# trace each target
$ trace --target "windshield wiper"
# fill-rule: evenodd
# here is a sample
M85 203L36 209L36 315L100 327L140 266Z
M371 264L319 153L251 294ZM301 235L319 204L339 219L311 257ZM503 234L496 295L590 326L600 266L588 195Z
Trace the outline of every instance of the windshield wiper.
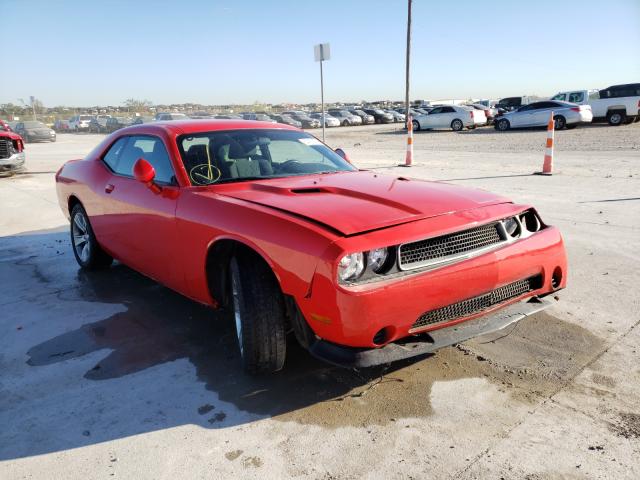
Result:
M220 180L209 185L215 185L225 183L241 182L248 181L261 180L265 180L277 178L283 178L289 175L275 175L271 176L251 176L245 177L231 178Z

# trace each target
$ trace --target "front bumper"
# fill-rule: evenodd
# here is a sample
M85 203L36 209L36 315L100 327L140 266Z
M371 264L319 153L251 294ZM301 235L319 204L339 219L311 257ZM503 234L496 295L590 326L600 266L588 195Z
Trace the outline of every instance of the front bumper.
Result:
M412 271L381 281L345 287L336 284L335 273L329 266L329 258L339 258L347 251L364 251L398 242L398 238L418 240L428 232L456 231L460 223L469 221L467 217L485 213L461 213L416 222L359 236L343 239L325 254L326 261L319 264L307 295L296 299L303 317L316 336L323 340L348 347L373 348L411 336L420 331L431 331L474 319L529 298L548 294L566 286L567 260L562 238L558 229L549 226L527 238L470 258L436 268ZM541 279L534 288L489 309L432 325L423 329L413 328L418 319L426 313L482 295L512 283L535 276ZM491 218L504 218L521 210L519 206L506 204L490 208L492 213L478 223L484 223ZM562 273L560 282L554 282L553 277L556 268ZM377 336L381 330L385 331L383 342Z
M338 366L350 368L362 368L389 363L421 355L430 354L441 348L457 344L478 336L498 331L544 309L548 308L552 303L545 299L534 298L509 306L489 315L417 336L408 341L388 344L383 347L374 349L346 347L318 339L308 347L311 354L324 361Z
M25 163L25 151L11 155L9 158L0 159L0 172L3 172L17 170L23 167Z

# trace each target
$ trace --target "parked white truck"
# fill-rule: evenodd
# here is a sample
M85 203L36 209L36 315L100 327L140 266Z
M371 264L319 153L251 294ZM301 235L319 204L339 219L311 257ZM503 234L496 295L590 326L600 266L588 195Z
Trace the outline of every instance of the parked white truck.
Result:
M581 105L589 105L593 113L593 121L606 121L611 125L616 126L636 121L640 121L640 83L633 84L615 85L602 90L577 90L560 92L552 97L551 100L567 101Z

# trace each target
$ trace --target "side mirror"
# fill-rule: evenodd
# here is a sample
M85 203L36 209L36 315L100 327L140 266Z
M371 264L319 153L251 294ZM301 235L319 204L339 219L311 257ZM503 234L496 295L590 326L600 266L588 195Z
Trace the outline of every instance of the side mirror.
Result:
M144 184L152 191L156 194L161 192L161 187L154 183L155 173L155 169L148 161L143 158L139 158L135 163L133 168L133 172L135 179Z
M351 162L348 156L345 151L341 148L337 148L336 150L335 148L335 153L339 155L341 157L346 161L350 163L352 163Z

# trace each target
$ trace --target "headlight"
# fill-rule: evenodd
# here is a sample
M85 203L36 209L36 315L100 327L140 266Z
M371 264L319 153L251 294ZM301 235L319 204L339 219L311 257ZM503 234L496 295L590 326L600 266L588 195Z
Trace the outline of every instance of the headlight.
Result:
M340 260L338 267L338 272L339 280L343 282L354 280L362 274L365 268L364 255L362 252L358 252L346 255Z
M520 215L520 220L522 224L526 230L533 233L539 231L541 228L541 224L539 219L533 210L529 210Z
M512 216L504 221L504 226L507 233L511 238L517 238L520 236L521 230L519 222Z
M369 265L374 272L377 273L381 272L385 266L388 255L388 248L378 248L372 250L368 252L368 261Z

